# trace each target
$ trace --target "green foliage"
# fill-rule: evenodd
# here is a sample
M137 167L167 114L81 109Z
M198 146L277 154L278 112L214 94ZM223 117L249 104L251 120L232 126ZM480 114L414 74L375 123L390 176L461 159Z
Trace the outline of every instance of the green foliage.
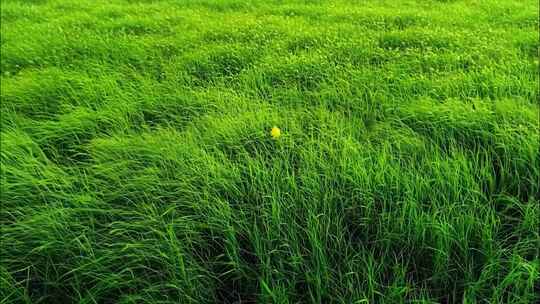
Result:
M0 303L537 303L540 271L540 135L538 95L538 3L534 1L462 1L458 0L406 1L281 1L199 0L195 1L89 0L3 0L1 7L1 208ZM282 136L273 140L268 131L274 126L281 128Z

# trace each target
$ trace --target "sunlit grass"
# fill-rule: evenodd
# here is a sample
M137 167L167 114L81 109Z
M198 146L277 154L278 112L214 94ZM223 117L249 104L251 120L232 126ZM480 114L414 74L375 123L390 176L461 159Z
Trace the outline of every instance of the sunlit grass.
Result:
M537 303L540 271L540 135L538 98L538 3L534 1L269 1L247 0L145 1L3 0L1 6L1 255L0 259L1 303Z

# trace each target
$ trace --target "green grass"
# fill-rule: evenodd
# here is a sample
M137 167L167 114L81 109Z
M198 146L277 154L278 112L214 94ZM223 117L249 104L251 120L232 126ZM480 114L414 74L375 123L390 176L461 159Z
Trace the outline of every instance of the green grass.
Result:
M180 1L120 0L1 0L1 210L0 303L537 303L540 299L540 185L538 21L538 2L534 0L281 1L207 0ZM268 133L273 126L281 127L282 137L273 141Z

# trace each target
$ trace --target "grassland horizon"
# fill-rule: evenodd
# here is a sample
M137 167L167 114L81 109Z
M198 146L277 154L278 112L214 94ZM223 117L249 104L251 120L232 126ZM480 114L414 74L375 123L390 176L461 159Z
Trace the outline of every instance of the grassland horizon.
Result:
M538 303L540 299L540 218L539 5L537 0L333 0L189 0L1 0L0 303L345 303Z

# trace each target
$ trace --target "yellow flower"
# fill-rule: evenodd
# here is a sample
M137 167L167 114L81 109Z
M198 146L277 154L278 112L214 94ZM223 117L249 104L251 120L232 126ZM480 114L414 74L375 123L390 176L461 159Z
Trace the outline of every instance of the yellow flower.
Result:
M281 131L277 126L276 128L275 126L271 129L270 134L273 139L276 139L280 137L281 135Z

